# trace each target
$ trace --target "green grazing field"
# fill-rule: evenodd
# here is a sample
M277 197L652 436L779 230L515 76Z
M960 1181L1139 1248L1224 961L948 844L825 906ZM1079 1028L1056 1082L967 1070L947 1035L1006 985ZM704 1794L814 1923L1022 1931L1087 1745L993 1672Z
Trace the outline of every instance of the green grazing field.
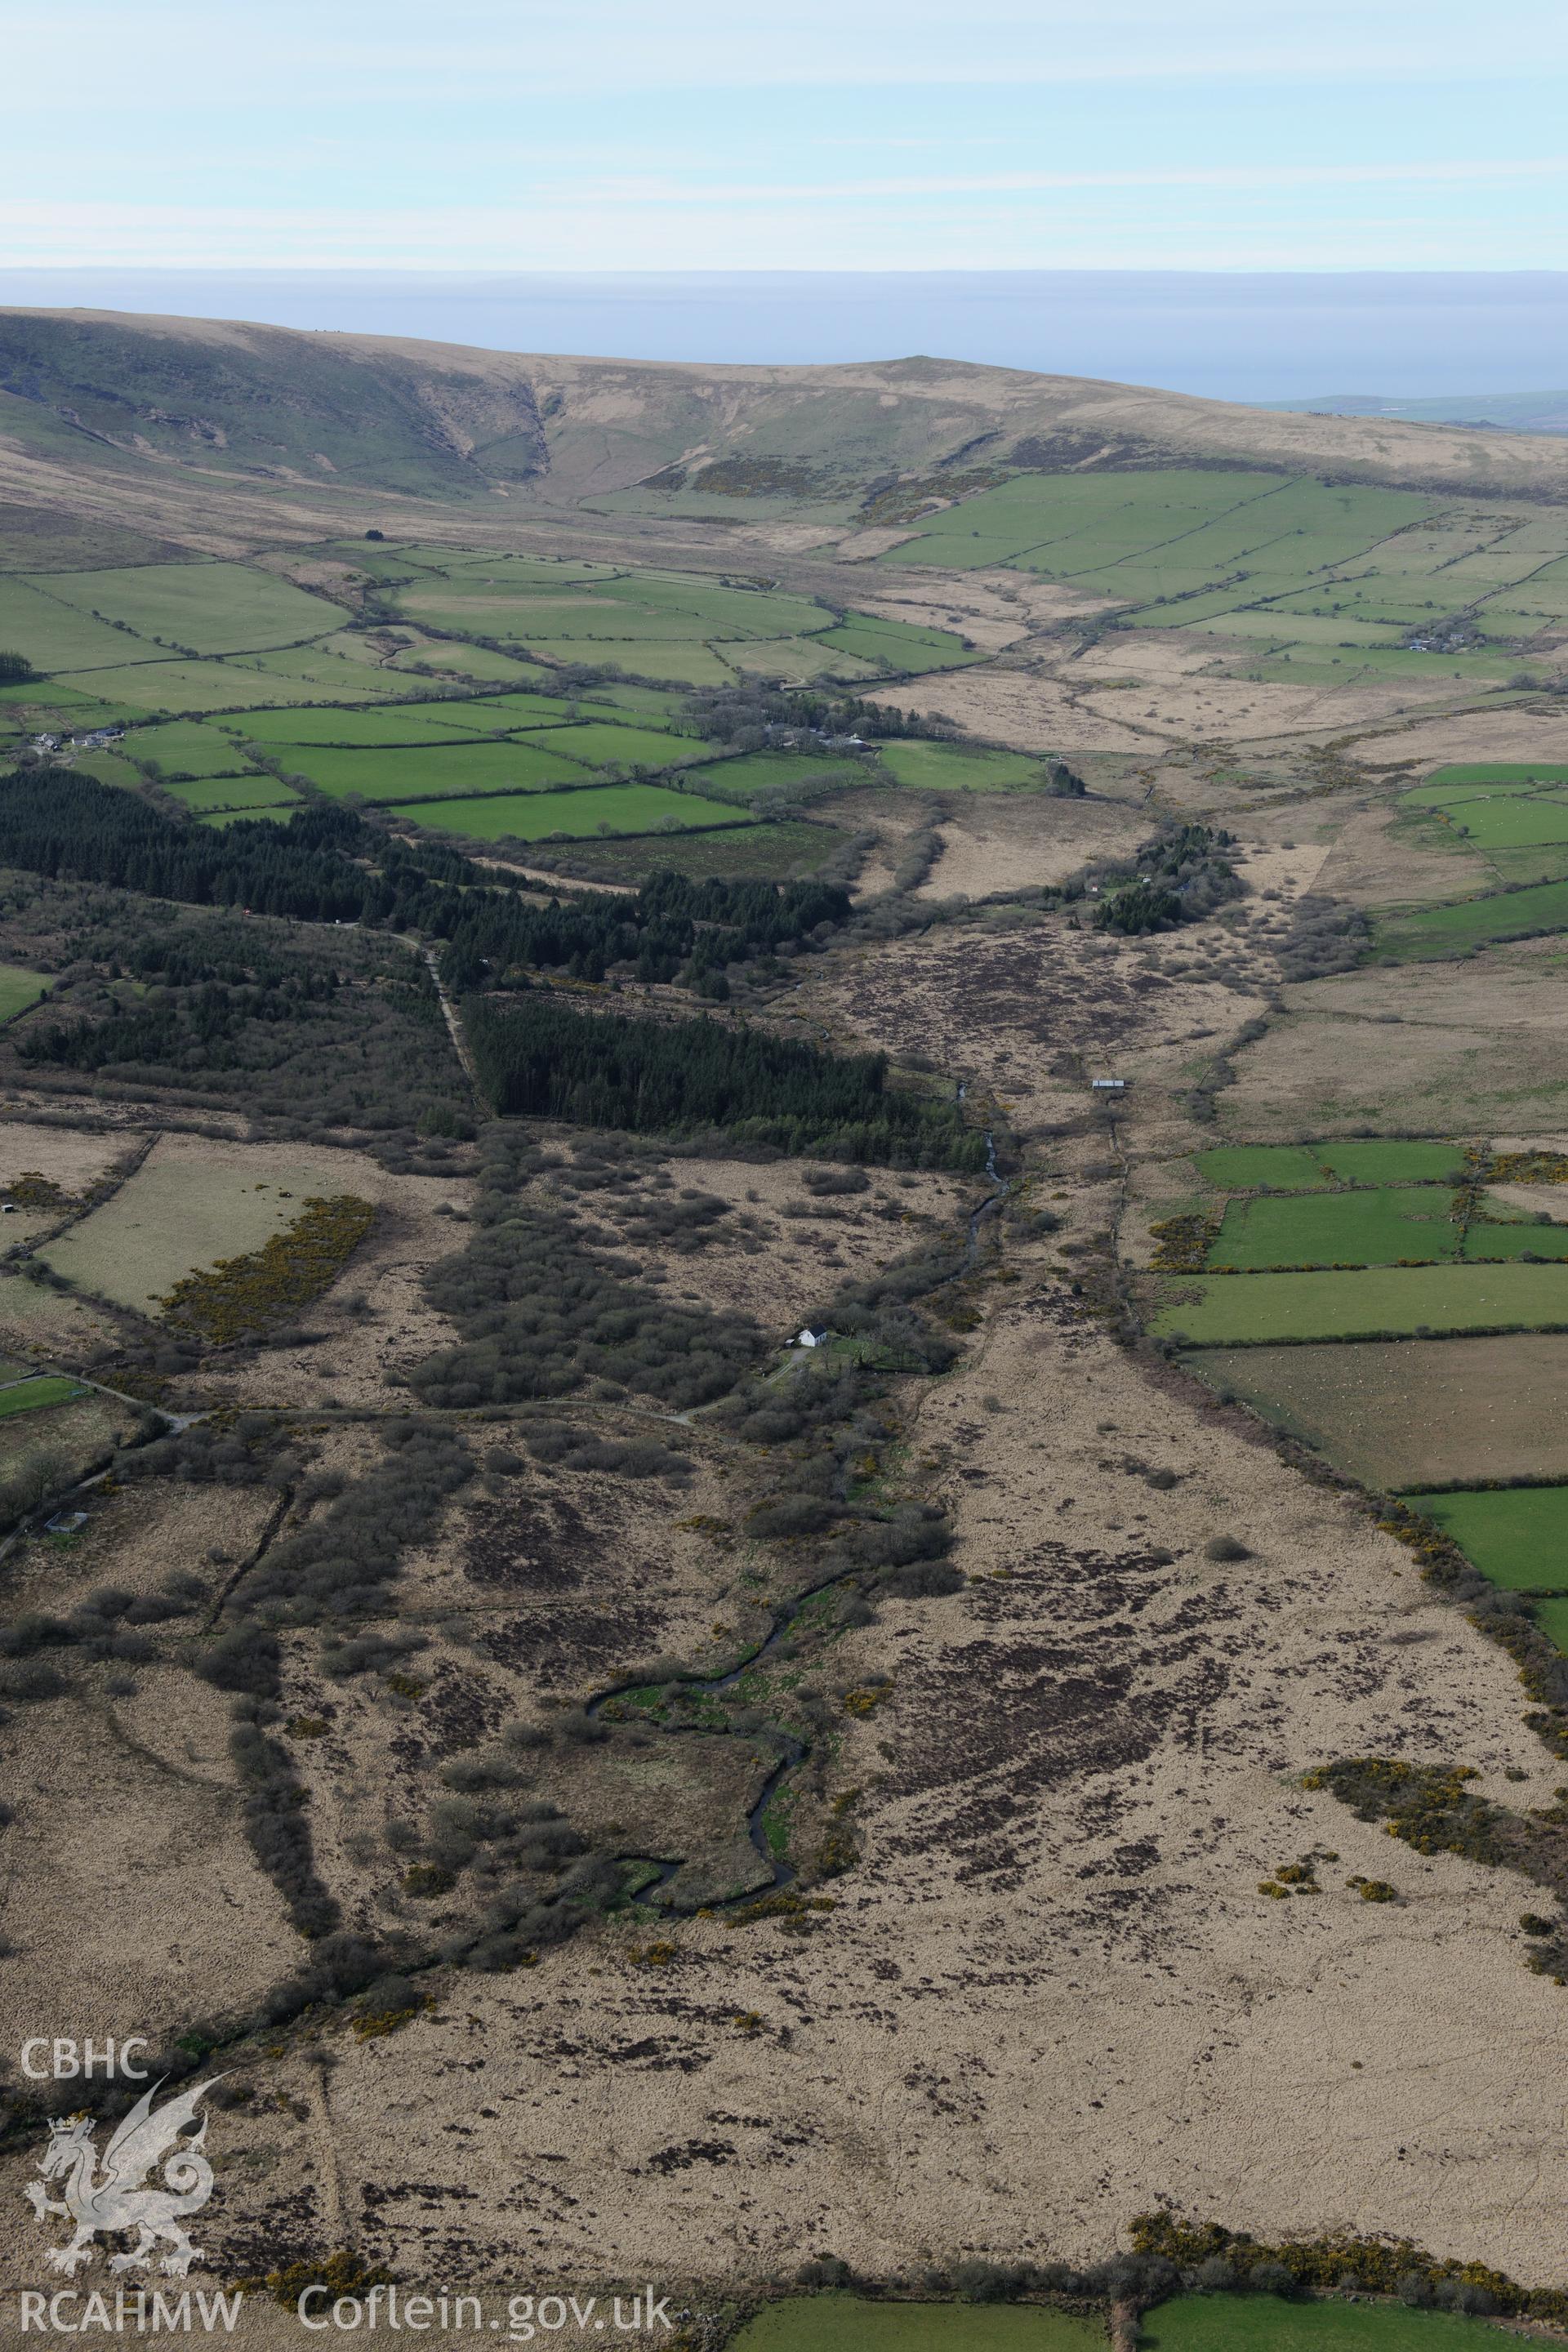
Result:
M844 624L816 633L820 643L892 671L915 674L981 661L986 656L950 632L852 614Z
M1476 762L1449 764L1434 772L1424 789L1499 783L1568 783L1568 765L1543 763Z
M140 772L127 759L113 751L106 751L77 754L70 763L77 772L86 773L105 783L126 789L137 789L142 781Z
M1455 1181L1464 1173L1464 1146L1447 1141L1354 1139L1325 1142L1311 1146L1314 1154L1339 1181L1358 1184L1389 1184Z
M1388 1265L1403 1259L1451 1259L1458 1255L1462 1229L1452 1218L1453 1193L1447 1188L1434 1185L1391 1189L1259 1195L1229 1203L1208 1261L1211 1269L1248 1269L1310 1265Z
M1512 793L1484 795L1450 803L1436 814L1460 836L1483 851L1568 843L1568 801L1548 794Z
M49 977L24 968L0 964L0 1023L7 1022L40 1000L53 984Z
M272 751L305 744L364 749L450 741L452 736L502 731L509 720L485 716L493 704L456 700L447 703L383 705L372 709L310 709L240 712L225 718L221 726L229 738L231 757L237 741L252 740Z
M1481 1492L1458 1490L1445 1493L1410 1494L1403 1498L1412 1509L1436 1521L1459 1546L1479 1571L1503 1590L1568 1593L1568 1486L1550 1486Z
M1224 1191L1247 1191L1258 1189L1295 1192L1326 1189L1332 1181L1311 1148L1303 1146L1237 1145L1213 1148L1194 1154L1194 1162L1204 1182Z
M0 1419L42 1408L58 1404L86 1395L89 1392L75 1381L64 1376L45 1376L24 1381L6 1388L0 1388Z
M1500 2352L1512 2338L1483 2320L1432 2311L1411 2310L1396 2303L1294 2302L1268 2295L1180 2296L1144 2315L1139 2336L1141 2352Z
M1551 1259L1568 1257L1568 1226L1550 1223L1538 1224L1529 1220L1510 1220L1507 1222L1476 1222L1467 1231L1462 1255L1468 1262L1526 1258Z
M318 637L342 625L342 609L271 573L234 563L216 562L163 564L44 576L37 583L69 606L123 623L140 636L203 656L285 646Z
M704 642L660 643L648 640L624 640L592 654L581 642L536 638L531 641L541 655L551 662L565 665L593 658L614 664L625 671L647 679L679 681L692 686L732 684L737 671L712 647Z
M1328 1339L1384 1332L1405 1333L1499 1329L1534 1330L1568 1322L1568 1265L1458 1265L1421 1267L1383 1267L1361 1273L1271 1273L1183 1278L1184 1300L1162 1308L1152 1320L1155 1331L1203 1347L1248 1341Z
M848 835L826 824L787 822L684 835L659 835L574 844L558 856L549 849L535 852L534 863L568 874L635 887L654 872L669 869L697 879L781 879L809 876L847 844Z
M323 692L321 685L305 679L263 673L254 666L161 658L138 660L133 657L125 667L94 668L73 673L73 682L92 694L125 707L125 716L134 719L154 711L172 715L231 711L254 704L283 705L319 702ZM368 680L353 691L365 701L378 698L378 690ZM116 642L120 647L133 646L133 641L121 636Z
M719 761L702 763L692 779L727 793L748 797L764 791L797 786L829 778L847 786L875 780L852 754L811 754L756 751Z
M1463 1147L1456 1142L1353 1139L1298 1146L1239 1145L1215 1147L1193 1155L1203 1181L1225 1192L1263 1190L1288 1192L1321 1190L1332 1182L1372 1186L1457 1181L1464 1171Z
M712 747L698 739L628 723L588 723L550 728L543 738L551 751L592 766L639 764L658 768L700 761L710 755Z
M337 750L306 746L289 747L283 763L288 771L307 776L321 791L333 797L357 795L369 802L404 801L415 796L528 791L587 779L591 772L584 766L531 743L494 742L476 740L416 746L402 751Z
M154 762L167 773L182 773L199 778L250 772L237 736L211 725L187 720L134 729L125 738L124 750L132 759Z
M757 821L742 808L650 784L629 783L552 793L540 792L472 799L450 798L387 805L387 814L428 829L453 831L479 839L542 840L551 836L592 838L600 834L642 834L710 826L750 826Z
M1373 944L1385 960L1419 961L1458 954L1481 942L1507 940L1568 928L1568 882L1556 881L1383 919L1375 926Z
M1021 753L909 739L879 744L878 754L881 768L898 784L920 789L1008 790L1043 783L1042 761Z
M1104 2352L1105 2331L1099 2323L1041 2308L1002 2305L880 2303L834 2294L788 2299L764 2306L733 2338L732 2352Z
M24 654L38 671L77 670L152 656L156 651L19 578L0 578L0 645Z
M287 802L299 805L300 794L268 775L252 773L241 776L203 778L188 782L171 782L163 788L195 814L221 811L270 810Z

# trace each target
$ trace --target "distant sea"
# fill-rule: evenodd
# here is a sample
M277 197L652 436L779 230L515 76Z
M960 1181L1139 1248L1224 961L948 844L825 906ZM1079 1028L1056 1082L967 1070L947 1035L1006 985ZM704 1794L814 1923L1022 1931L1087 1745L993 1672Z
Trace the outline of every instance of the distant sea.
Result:
M821 362L930 354L1050 373L1144 383L1239 402L1308 403L1332 384L1386 403L1474 396L1478 380L1499 397L1568 384L1568 272L1429 273L1234 273L1119 272L539 274L480 275L405 272L0 269L0 303L245 319L303 329L340 329L519 351L708 362Z

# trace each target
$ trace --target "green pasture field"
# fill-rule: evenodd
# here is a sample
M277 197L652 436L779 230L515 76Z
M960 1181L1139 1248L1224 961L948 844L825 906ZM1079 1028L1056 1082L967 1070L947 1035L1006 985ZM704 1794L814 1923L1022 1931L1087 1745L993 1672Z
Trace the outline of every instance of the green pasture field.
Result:
M843 624L816 633L817 642L892 670L917 674L978 662L986 657L980 650L965 646L956 635L944 631L853 614Z
M1483 854L1504 883L1532 884L1568 877L1568 843L1556 845L1513 848L1489 848Z
M372 748L450 741L453 734L467 735L503 730L506 719L491 721L474 715L490 707L483 702L384 704L369 709L264 709L225 716L221 728L230 738L230 756L237 743L251 740L268 749L307 745L350 748Z
M1333 1182L1373 1186L1458 1181L1464 1170L1463 1146L1442 1141L1369 1139L1330 1140L1311 1145L1230 1145L1212 1148L1194 1154L1194 1163L1205 1183L1219 1190L1236 1192L1264 1190L1284 1192L1318 1191Z
M300 805L300 796L291 788L265 774L252 773L239 776L201 778L188 782L172 782L162 787L195 814L219 811L269 811L286 802Z
M482 684L523 684L529 681L547 679L552 674L542 665L485 646L446 639L438 640L423 637L393 656L385 667L389 673L405 673L408 684L417 684L417 671L424 668L447 673Z
M42 1376L0 1389L0 1419L71 1401L91 1392L73 1380L64 1376Z
M1451 1214L1454 1194L1447 1187L1429 1185L1389 1189L1258 1195L1228 1203L1208 1261L1210 1268L1245 1270L1307 1265L1389 1265L1402 1259L1450 1259L1458 1256L1462 1234Z
M1484 2320L1452 2314L1410 2309L1395 2302L1286 2301L1269 2294L1180 2296L1143 2315L1139 2335L1140 2352L1500 2352L1513 2338Z
M1412 1510L1434 1520L1459 1547L1479 1572L1502 1590L1568 1593L1568 1486L1542 1486L1483 1491L1465 1490L1408 1494L1401 1497Z
M879 674L879 666L840 649L824 634L808 636L752 640L723 639L725 656L739 672L762 678L797 682L824 677L847 681Z
M1539 1259L1568 1258L1568 1226L1549 1223L1542 1225L1529 1220L1510 1219L1506 1221L1472 1223L1467 1233L1462 1255L1467 1262L1498 1261L1532 1256Z
M594 658L611 663L637 677L658 681L668 680L695 686L731 684L737 671L707 642L654 642L647 640L622 640L605 645L591 656L580 641L530 638L535 651L546 661L563 666Z
M74 755L70 764L76 772L88 774L104 783L125 789L137 789L142 782L139 771L126 759L115 751L105 751Z
M756 751L713 762L706 762L693 772L693 779L720 791L748 796L766 791L802 784L830 776L848 786L876 781L875 773L860 764L854 754L815 754Z
M1538 1605L1534 1613L1538 1623L1561 1652L1568 1655L1568 1600L1558 1598L1544 1601Z
M693 625L693 632L705 636L773 638L815 635L834 617L829 610L808 596L775 590L743 588L682 574L637 572L606 583L593 592L603 603L676 616Z
M725 878L784 879L809 876L846 845L849 836L829 825L790 822L678 835L667 835L575 844L560 866L590 878L637 885L653 872L670 869L695 879ZM542 867L557 863L546 850L536 856Z
M1464 1173L1464 1150L1462 1144L1440 1141L1366 1139L1326 1141L1311 1146L1314 1154L1339 1181L1355 1184L1390 1184L1455 1181Z
M1288 1192L1327 1189L1332 1180L1310 1147L1275 1145L1235 1145L1212 1148L1194 1154L1194 1163L1204 1182L1219 1190L1240 1192L1266 1189Z
M0 1023L8 1022L38 1002L53 985L52 977L21 967L0 964Z
M1374 945L1385 959L1401 961L1428 960L1461 954L1476 944L1568 929L1568 882L1555 881L1380 919L1374 927Z
M267 651L239 653L226 657L226 665L237 677L259 679L263 687L247 698L261 702L271 698L265 689L268 681L288 679L304 690L298 698L318 703L372 703L405 698L408 681L394 673L384 672L335 650L331 637L303 646Z
M1568 802L1542 793L1483 796L1451 804L1438 814L1459 835L1483 851L1568 843Z
M531 743L452 740L398 751L340 750L306 746L289 746L283 762L288 771L307 776L321 792L334 797L357 795L370 802L404 801L421 794L458 794L468 796L486 792L521 792L590 779L587 767Z
M46 576L47 593L82 612L98 612L111 621L122 622L144 640L161 639L202 656L285 646L318 637L342 625L342 609L269 572L226 562L149 565Z
M1537 1329L1568 1322L1568 1265L1447 1264L1430 1267L1383 1267L1357 1273L1310 1272L1179 1277L1184 1297L1157 1311L1152 1327L1159 1333L1200 1348L1275 1340L1330 1340L1370 1334Z
M479 839L541 840L550 836L593 838L601 833L647 834L665 829L750 826L757 821L743 808L651 784L631 783L589 787L571 792L535 792L474 799L451 798L388 805L386 813L427 829L455 832Z
M1423 789L1488 784L1568 783L1568 765L1536 762L1489 762L1450 763L1433 772Z
M197 778L251 772L236 735L214 726L187 720L134 729L126 736L124 749L132 758L154 761L167 772L182 772Z
M328 1158L260 1170L242 1147L197 1160L157 1150L115 1194L39 1251L51 1266L80 1288L142 1314L154 1314L161 1300L183 1276L223 1259L253 1252L300 1217L307 1195L331 1196L344 1192L344 1171Z
M71 671L155 655L156 648L145 645L16 576L0 577L0 645L22 654L41 672Z
M93 695L116 703L129 719L154 712L174 715L222 713L262 703L274 706L319 702L321 698L321 686L309 680L264 674L256 668L211 661L153 659L73 673L73 682ZM361 699L379 698L369 681L355 691ZM134 643L122 636L116 641L122 648Z
M835 2294L790 2298L765 2305L735 2336L731 2352L1103 2352L1106 2333L1100 2324L1044 2308L1003 2305L881 2303Z
M627 723L588 723L549 729L542 740L552 751L590 766L637 763L654 767L666 767L710 757L713 747L699 739Z
M879 765L895 783L910 788L990 791L1018 789L1044 783L1043 761L1027 754L907 739L877 745Z

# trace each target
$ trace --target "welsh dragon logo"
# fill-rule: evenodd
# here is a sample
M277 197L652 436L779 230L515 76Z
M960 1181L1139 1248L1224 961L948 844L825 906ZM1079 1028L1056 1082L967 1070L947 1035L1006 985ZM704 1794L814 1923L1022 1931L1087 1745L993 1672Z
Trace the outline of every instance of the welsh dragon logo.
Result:
M68 2275L92 2258L94 2239L101 2232L136 2232L136 2244L108 2258L111 2273L149 2266L158 2240L169 2243L159 2265L164 2273L184 2276L201 2255L182 2223L204 2207L214 2189L214 2171L203 2151L207 2124L204 2115L199 2130L182 2138L206 2093L220 2077L212 2077L153 2109L155 2083L118 2126L100 2159L93 2140L95 2118L81 2115L49 2124L50 2137L39 2162L39 2179L27 2184L24 2193L40 2221L54 2214L75 2223L75 2233L68 2244L46 2250L45 2260L56 2271ZM66 2177L61 2199L49 2199L43 2184ZM163 2186L148 2185L146 2177L161 2167Z

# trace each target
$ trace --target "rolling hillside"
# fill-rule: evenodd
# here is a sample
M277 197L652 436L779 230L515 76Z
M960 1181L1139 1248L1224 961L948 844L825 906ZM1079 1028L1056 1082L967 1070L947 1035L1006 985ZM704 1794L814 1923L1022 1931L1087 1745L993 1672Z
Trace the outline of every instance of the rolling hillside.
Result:
M367 336L309 333L244 323L8 309L0 312L0 481L46 494L110 492L149 513L190 503L183 479L201 481L205 499L237 491L340 515L367 494L489 507L500 497L558 505L630 494L630 511L704 514L784 509L848 514L909 483L1002 467L1056 474L1189 463L1442 489L1568 498L1568 448L1563 439L1376 419L1264 412L1142 388L918 357L835 367L694 366L513 354Z

